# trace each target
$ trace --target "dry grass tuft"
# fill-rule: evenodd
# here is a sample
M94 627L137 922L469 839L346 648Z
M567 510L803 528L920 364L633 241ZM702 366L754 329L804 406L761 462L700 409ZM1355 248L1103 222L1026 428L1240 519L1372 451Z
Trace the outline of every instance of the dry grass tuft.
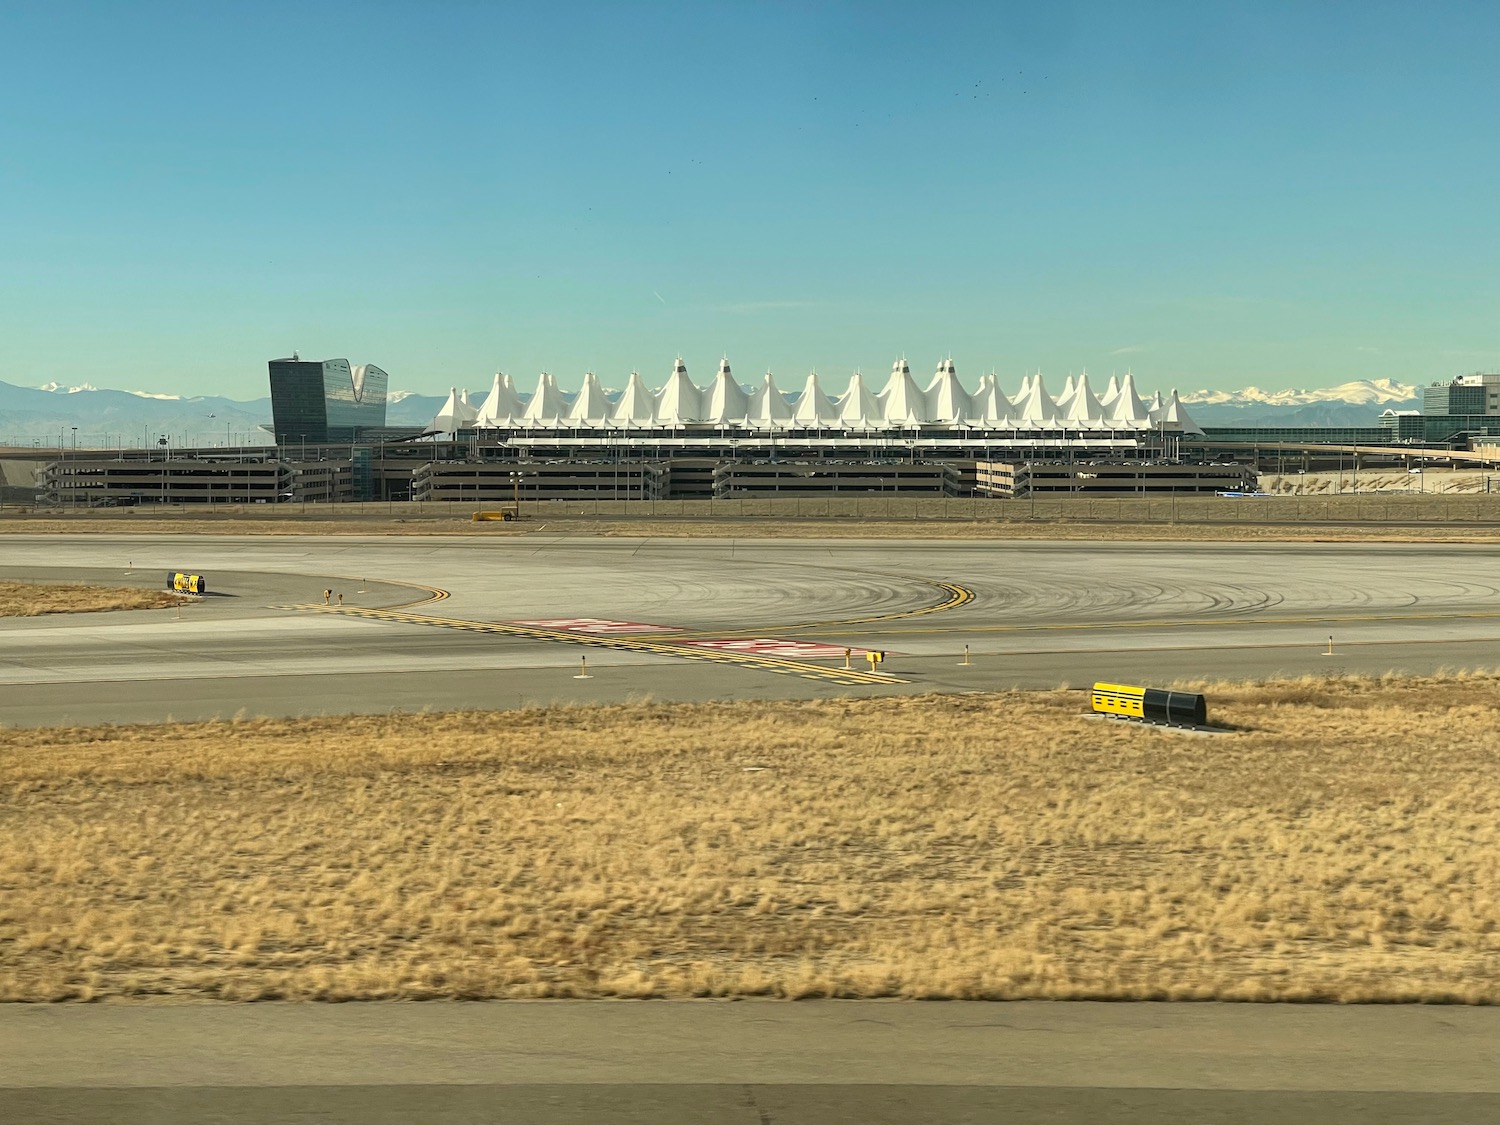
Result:
M1474 675L1439 680L1310 680L1215 687L1215 714L1242 731L1208 739L1083 718L1079 693L540 709L514 712L0 732L0 997L6 1000L682 996L1072 998L1500 1002L1500 678Z
M56 614L170 607L186 600L168 591L141 588L107 587L68 583L35 583L0 580L0 617L23 617Z

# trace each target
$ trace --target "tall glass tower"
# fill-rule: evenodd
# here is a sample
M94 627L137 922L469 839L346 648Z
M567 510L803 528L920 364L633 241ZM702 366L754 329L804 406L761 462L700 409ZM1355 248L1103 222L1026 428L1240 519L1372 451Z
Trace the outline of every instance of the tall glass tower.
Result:
M363 432L385 427L388 374L374 365L351 366L347 360L303 361L296 356L268 361L274 433L277 446L304 443L359 441Z

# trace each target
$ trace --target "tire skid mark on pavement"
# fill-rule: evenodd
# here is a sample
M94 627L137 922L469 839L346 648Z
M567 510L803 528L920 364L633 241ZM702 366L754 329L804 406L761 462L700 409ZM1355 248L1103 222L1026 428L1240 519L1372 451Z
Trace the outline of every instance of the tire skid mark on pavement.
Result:
M710 632L696 632L677 634L677 640L753 638L803 631L820 631L854 625L882 623L908 619L951 610L972 602L976 596L973 591L957 583L939 582L917 579L942 591L946 595L942 600L931 605L896 612L853 618L847 618L762 627L756 630L733 630Z
M791 659L690 647L665 640L649 640L638 637L583 634L541 627L440 617L391 609L303 604L287 608L405 624L411 624L617 650L639 652L731 665L756 670L798 675L804 678L848 686L884 686L904 684L910 682L892 674L829 667Z
M1259 626L1268 625L1313 625L1326 626L1379 622L1400 622L1490 620L1500 618L1500 611L1479 611L1475 612L1440 612L1417 614L1312 615L1297 617L1247 617L1066 623L1052 622L993 625L958 625L930 628L902 629L900 635L979 633L1024 633ZM846 634L820 631L821 636L866 636L863 631Z

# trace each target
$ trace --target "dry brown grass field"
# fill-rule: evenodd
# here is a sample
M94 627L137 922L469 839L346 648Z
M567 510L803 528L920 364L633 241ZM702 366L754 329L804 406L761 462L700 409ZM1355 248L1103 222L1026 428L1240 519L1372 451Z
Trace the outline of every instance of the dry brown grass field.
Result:
M1085 716L1079 691L808 702L551 708L514 712L0 731L0 1000L763 996L1175 999L1500 1002L1500 676L1474 674L1427 680L1323 679L1212 688L1212 717L1237 729L1217 737L1174 733Z
M115 610L162 608L179 604L185 600L167 591L138 588L113 587L66 583L22 582L0 579L0 617L14 617Z

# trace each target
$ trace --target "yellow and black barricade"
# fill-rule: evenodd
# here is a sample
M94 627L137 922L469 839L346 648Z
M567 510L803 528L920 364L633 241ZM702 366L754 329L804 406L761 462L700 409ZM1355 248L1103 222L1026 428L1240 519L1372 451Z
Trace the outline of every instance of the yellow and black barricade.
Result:
M206 593L206 581L202 575L174 572L168 575L167 584L168 589L176 592L197 595L202 595Z
M1139 719L1148 722L1192 726L1206 726L1206 698L1200 694L1173 691L1099 682L1094 684L1091 693L1091 704L1093 712Z

